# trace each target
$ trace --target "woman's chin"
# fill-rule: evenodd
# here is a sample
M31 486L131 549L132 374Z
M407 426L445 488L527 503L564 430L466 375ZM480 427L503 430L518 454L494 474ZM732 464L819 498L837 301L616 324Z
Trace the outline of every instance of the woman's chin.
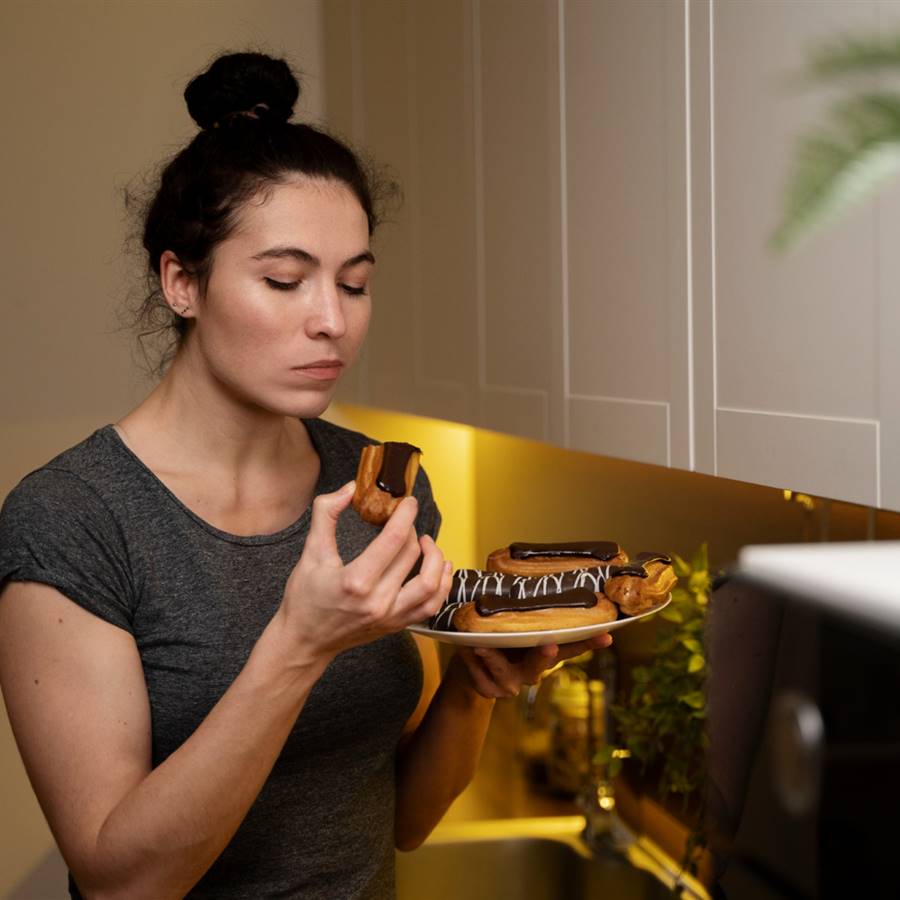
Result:
M319 417L331 404L335 391L334 386L326 390L311 392L303 392L302 396L292 396L281 400L273 410L287 416L306 419Z

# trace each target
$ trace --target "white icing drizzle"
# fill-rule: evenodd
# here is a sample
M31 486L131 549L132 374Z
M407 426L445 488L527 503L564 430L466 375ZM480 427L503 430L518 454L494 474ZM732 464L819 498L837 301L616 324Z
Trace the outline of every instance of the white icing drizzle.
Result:
M578 588L586 588L595 593L600 593L609 574L610 565L589 567L537 576L511 575L474 569L460 569L454 573L451 591L444 605L432 619L430 625L433 630L452 630L452 616L461 606L482 596L491 595L501 596L505 594L516 600L557 595Z

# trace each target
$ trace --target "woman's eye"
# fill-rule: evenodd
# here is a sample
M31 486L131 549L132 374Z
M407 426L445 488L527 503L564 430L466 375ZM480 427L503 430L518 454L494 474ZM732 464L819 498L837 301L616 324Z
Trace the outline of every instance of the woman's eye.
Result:
M366 285L360 286L355 286L344 284L340 284L339 287L347 294L353 296L365 295L368 293Z
M294 289L299 285L299 281L285 282L279 281L273 278L265 277L265 283L271 288L280 291L289 291Z

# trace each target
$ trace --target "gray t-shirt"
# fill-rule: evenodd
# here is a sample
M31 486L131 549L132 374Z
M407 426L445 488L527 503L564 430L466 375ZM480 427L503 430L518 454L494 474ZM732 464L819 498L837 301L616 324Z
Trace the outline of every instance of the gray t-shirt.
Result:
M49 584L81 606L133 635L142 661L152 715L152 764L159 765L193 733L241 670L255 642L278 607L286 580L301 553L309 529L310 510L281 532L260 536L235 536L217 529L188 510L123 443L112 426L107 426L28 476L10 493L0 513L0 581L34 581ZM393 896L394 761L398 738L421 693L422 666L412 638L405 631L338 655L315 685L265 785L231 842L189 896L222 898L384 898ZM331 492L355 477L361 447L372 440L316 418L304 422L322 463L315 494ZM358 555L378 532L348 508L337 525L338 548L345 563ZM420 502L417 531L436 536L441 519L422 470L413 491ZM80 896L70 878L71 896Z

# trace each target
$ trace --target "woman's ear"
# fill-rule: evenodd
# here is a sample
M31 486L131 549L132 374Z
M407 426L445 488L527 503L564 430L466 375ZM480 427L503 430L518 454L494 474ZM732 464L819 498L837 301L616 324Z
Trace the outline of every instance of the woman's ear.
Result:
M175 254L169 250L165 250L160 259L160 283L162 291L167 303L174 313L182 318L195 318L196 304L199 294L197 278L186 269Z

